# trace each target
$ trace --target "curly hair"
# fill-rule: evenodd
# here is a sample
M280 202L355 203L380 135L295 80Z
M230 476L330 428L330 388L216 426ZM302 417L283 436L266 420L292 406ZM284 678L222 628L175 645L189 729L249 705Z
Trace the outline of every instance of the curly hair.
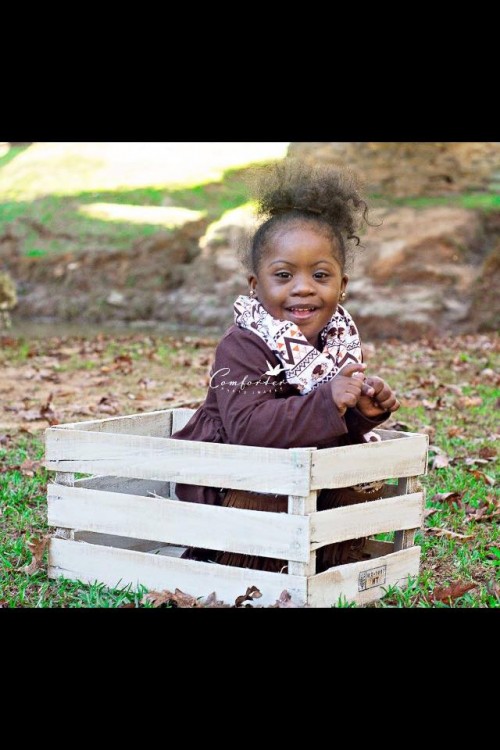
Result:
M312 224L334 241L343 267L353 244L359 245L360 241L356 233L365 221L368 225L368 206L359 193L359 181L355 174L347 167L318 164L310 164L297 159L287 158L281 161L253 170L250 177L250 194L256 203L258 216L262 222L242 255L242 260L247 269L257 273L267 247L277 232L287 224L294 222Z

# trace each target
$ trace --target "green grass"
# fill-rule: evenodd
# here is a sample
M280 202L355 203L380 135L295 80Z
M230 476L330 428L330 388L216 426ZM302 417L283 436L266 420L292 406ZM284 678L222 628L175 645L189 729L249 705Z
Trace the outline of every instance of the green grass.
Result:
M431 197L426 196L398 198L390 198L376 194L372 194L369 199L368 203L374 207L381 206L387 207L391 206L421 209L430 208L440 206L457 207L488 212L500 209L500 194L497 192L465 192L463 193Z

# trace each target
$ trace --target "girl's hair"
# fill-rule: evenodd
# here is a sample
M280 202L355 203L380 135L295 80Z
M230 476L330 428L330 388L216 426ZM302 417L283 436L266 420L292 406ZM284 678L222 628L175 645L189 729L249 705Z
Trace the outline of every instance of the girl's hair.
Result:
M242 254L243 263L252 273L257 273L268 243L286 224L307 222L337 242L342 268L354 242L357 246L361 242L356 234L363 222L369 223L367 218L368 206L359 194L359 182L354 173L346 167L307 163L296 159L287 158L281 161L253 170L250 179L250 193L257 205L257 214L262 221L249 244Z

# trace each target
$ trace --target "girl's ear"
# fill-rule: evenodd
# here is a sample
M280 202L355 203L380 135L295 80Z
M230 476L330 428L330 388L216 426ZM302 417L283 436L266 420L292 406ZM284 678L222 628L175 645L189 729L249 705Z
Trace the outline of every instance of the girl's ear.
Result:
M340 289L341 293L345 293L346 292L347 284L348 286L349 276L345 274L344 274L341 281L341 285Z
M255 275L251 274L247 278L249 286L249 291L256 291L257 283L257 279Z

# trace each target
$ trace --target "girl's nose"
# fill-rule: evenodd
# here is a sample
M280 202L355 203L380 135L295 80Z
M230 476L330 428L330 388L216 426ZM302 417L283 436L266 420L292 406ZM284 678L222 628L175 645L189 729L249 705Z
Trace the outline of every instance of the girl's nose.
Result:
M298 275L294 278L293 293L303 296L308 295L314 293L313 283L309 276L304 276Z

